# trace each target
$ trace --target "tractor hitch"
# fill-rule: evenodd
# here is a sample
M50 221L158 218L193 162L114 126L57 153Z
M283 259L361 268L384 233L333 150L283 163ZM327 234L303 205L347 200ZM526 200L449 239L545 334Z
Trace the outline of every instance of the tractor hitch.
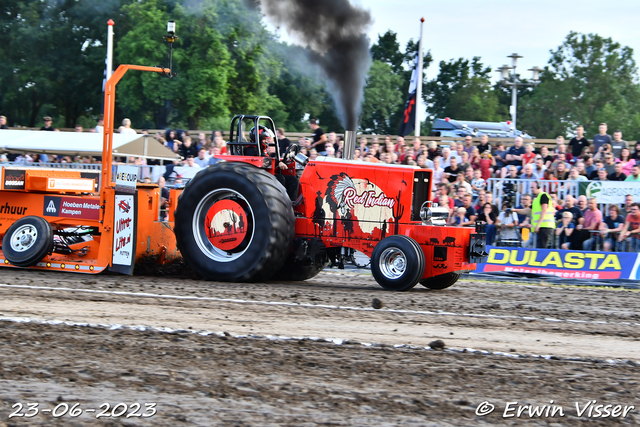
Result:
M486 251L486 240L485 225L481 222L476 220L475 229L476 233L470 234L469 251L469 257L470 263L485 263L488 256L488 254Z

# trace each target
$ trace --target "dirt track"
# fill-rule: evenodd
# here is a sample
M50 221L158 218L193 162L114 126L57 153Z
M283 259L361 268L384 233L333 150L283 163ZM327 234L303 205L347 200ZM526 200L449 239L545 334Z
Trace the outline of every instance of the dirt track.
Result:
M518 401L520 405L561 405L565 416L530 418L526 411L521 415L529 424L634 425L640 422L639 410L634 408L623 418L590 418L587 411L578 418L576 403L582 408L587 402L640 406L638 379L640 356L638 292L518 285L463 280L444 292L417 288L407 293L383 292L369 276L331 272L304 283L230 284L201 282L188 275L127 277L111 275L90 276L1 269L0 296L0 338L0 425L221 425L446 425L513 424L523 421L502 416L507 401ZM52 409L63 403L97 409L101 403L157 403L157 414L150 418L95 418L95 414L56 418L42 413L32 418L8 417L15 402L38 402L40 409ZM476 407L485 400L495 405L495 413L477 416ZM424 349L437 338L445 342L445 350ZM385 306L378 311L372 308L371 300L378 297ZM154 328L182 329L182 332L162 332ZM14 318L30 318L31 323L16 322ZM485 354L462 349L486 350Z

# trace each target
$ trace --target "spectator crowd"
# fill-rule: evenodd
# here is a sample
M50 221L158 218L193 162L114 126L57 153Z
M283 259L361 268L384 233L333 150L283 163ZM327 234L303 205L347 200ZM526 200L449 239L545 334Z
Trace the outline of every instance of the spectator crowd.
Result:
M355 160L383 164L400 164L433 170L433 201L449 211L449 225L463 227L476 226L477 220L485 226L489 243L508 246L555 247L564 249L638 251L640 244L640 207L629 194L623 205L608 205L605 213L598 209L598 201L568 190L582 181L623 181L640 182L640 140L633 145L623 139L622 130L616 130L609 136L606 123L602 123L591 142L585 137L583 126L578 126L568 143L563 136L557 136L555 147L534 147L534 140L517 137L510 147L501 142L492 145L486 135L480 136L478 143L469 135L461 142L451 142L446 145L431 141L427 143L416 137L409 142L400 136L393 140L391 136L360 137L355 150ZM157 141L181 156L184 160L168 165L163 179L189 179L199 170L219 161L215 156L227 153L227 145L221 131L214 131L209 138L204 132L192 137L186 130L171 129L154 134ZM318 156L341 158L344 147L343 137L335 132L325 133L316 121L311 120L309 125L314 135L310 138L300 136L297 141L301 152L313 160ZM32 162L95 163L97 159L25 154L10 159L0 154L0 161ZM501 178L501 198L496 200L488 186L490 178ZM277 130L281 154L292 143L281 128ZM120 133L137 133L126 118L119 129ZM132 159L132 163L143 165L160 164L152 160ZM546 229L541 228L540 205L547 216ZM45 117L43 131L53 131L50 117ZM0 129L6 129L6 119L0 115ZM93 131L103 132L101 118ZM76 131L83 132L82 127L77 126ZM550 226L551 215L554 223Z
M626 250L638 252L640 240L640 205L634 204L632 195L628 195L623 206L608 205L605 214L599 210L597 200L578 195L578 183L582 181L623 181L640 182L640 140L632 145L625 141L621 130L615 130L612 136L608 134L607 124L603 123L591 142L584 136L584 127L578 126L575 130L575 135L567 142L563 136L557 136L555 147L540 146L537 150L533 140L516 137L513 144L508 147L502 142L492 145L486 135L480 137L477 144L470 135L461 142L450 142L447 146L431 141L426 143L415 137L409 144L402 136L393 141L390 136L367 138L361 137L355 151L355 159L366 162L408 165L432 170L434 202L449 210L449 225L462 227L475 226L478 220L485 226L489 243L509 246L550 247L581 250ZM303 152L313 159L317 156L341 157L344 145L339 135L331 131L318 145L317 125L312 124L314 139L300 137L298 142ZM553 220L545 223L548 227L539 227L544 218L536 218L534 203L542 197L544 209ZM488 186L490 178L503 178L499 183L502 197L496 201Z

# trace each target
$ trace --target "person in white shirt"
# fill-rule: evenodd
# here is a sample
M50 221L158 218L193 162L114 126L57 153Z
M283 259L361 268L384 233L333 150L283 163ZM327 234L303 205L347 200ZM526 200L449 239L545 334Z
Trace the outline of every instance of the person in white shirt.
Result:
M443 156L440 160L440 164L442 168L445 168L450 166L451 164L451 160L452 156L451 151L449 148L444 148L442 151Z
M443 181L443 178L444 170L440 165L440 163L441 157L436 157L433 161L433 166L432 171L433 169L432 184L432 191L436 191L437 185Z
M450 149L450 158L454 156L457 160L459 165L462 161L462 152L465 152L461 149L465 146L462 144L459 145L461 148L458 153L458 144L456 144L454 148L453 146L453 142L452 147L448 148L449 151ZM448 149L446 148L442 150L444 155L444 150ZM447 167L445 166L443 165L443 167Z
M578 182L583 181L588 181L588 178L584 176L579 174L578 168L572 168L569 173L569 178L568 176L567 181L574 181L572 182L566 182L565 187L566 191L572 194L579 194L579 186Z
M130 119L126 118L122 121L122 125L118 131L122 134L136 134L137 132L133 129L131 127L131 123Z
M547 168L545 165L544 160L541 155L537 155L535 159L535 165L533 171L534 174L540 179L544 176L544 172Z
M520 176L520 180L524 180L520 186L520 190L522 194L526 194L531 192L531 183L538 180L540 176L538 176L533 172L534 170L533 164L530 163L525 165L523 169L523 172Z
M94 129L93 132L98 133L103 133L104 131L104 120L103 116L100 116L97 120L97 124Z
M190 179L194 177L202 168L195 162L195 158L192 156L188 156L186 160L182 166L174 168L174 170L179 178Z
M198 152L198 157L194 159L194 162L198 165L203 168L207 167L209 164L210 156L209 156L205 147L201 147Z
M569 176L567 180L572 181L588 181L587 177L583 175L580 175L578 168L572 168L569 173Z

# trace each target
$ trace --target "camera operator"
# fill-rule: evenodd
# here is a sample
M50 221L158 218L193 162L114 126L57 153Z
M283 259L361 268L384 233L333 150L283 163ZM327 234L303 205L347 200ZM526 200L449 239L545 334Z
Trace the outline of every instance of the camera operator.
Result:
M598 160L609 155L613 156L613 151L612 146L610 143L606 143L601 146L598 149L594 156L594 160Z
M511 165L512 166L508 166L509 170L508 175L502 184L502 203L507 202L510 208L515 205L517 190L518 192L518 186L520 182L517 169L515 166Z
M496 222L496 227L499 231L499 241L515 241L520 240L517 230L518 222L518 216L505 202L502 206L502 211L499 215Z

